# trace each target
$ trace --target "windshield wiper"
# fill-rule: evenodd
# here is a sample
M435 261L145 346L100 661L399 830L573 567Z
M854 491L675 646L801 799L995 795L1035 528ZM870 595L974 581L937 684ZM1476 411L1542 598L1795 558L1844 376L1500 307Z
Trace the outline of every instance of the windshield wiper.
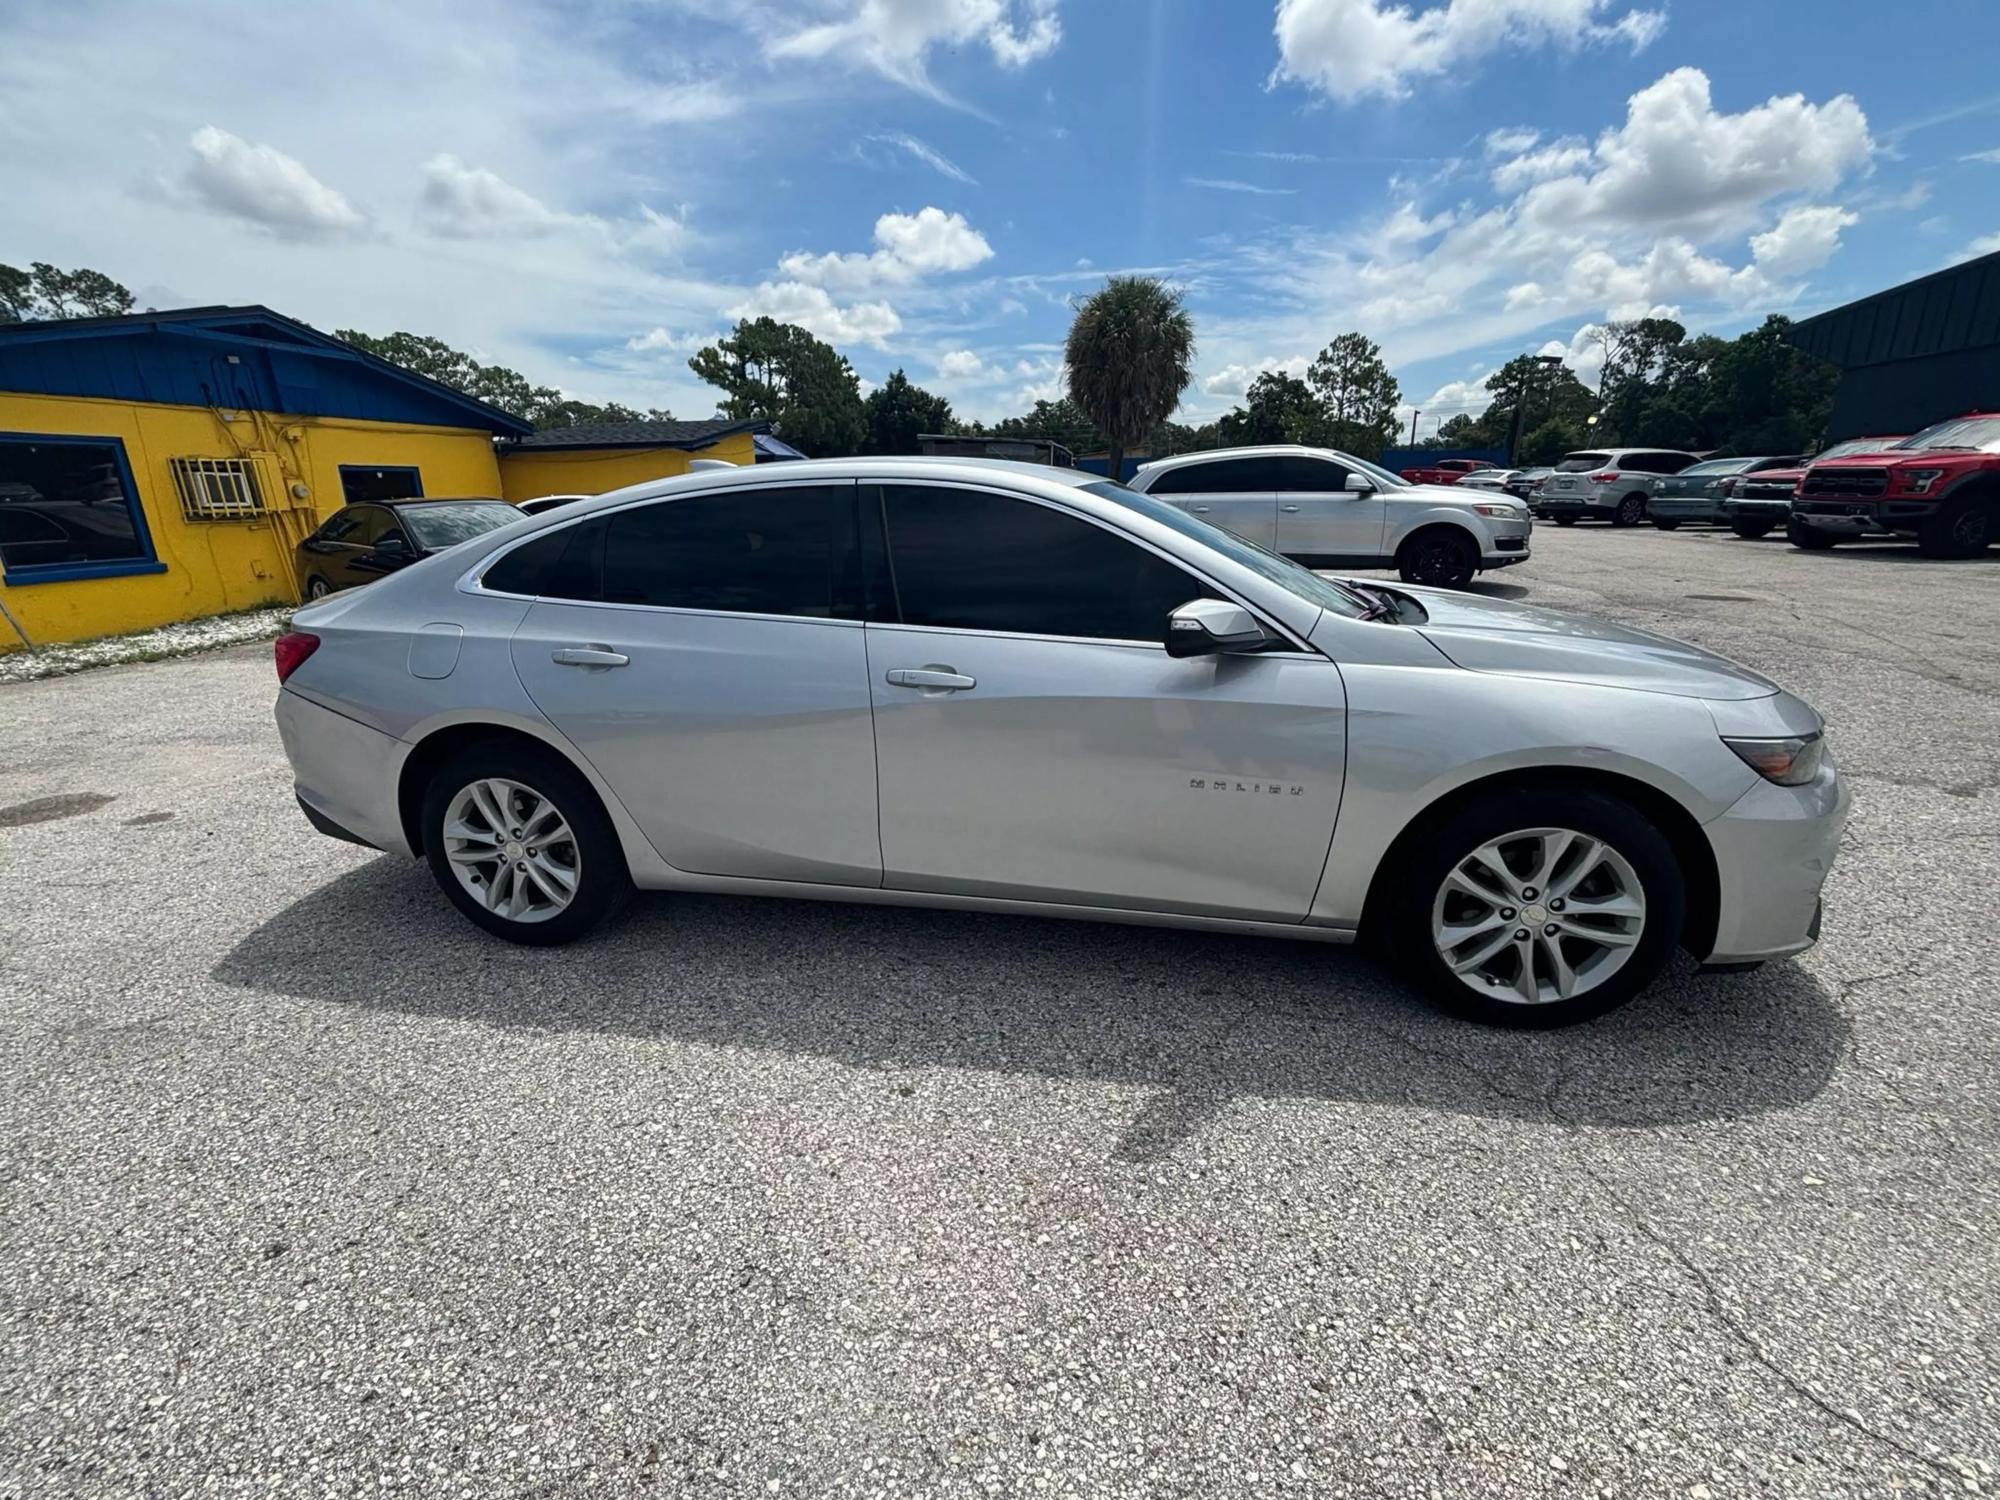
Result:
M1362 620L1400 619L1400 601L1389 591L1369 585L1351 582L1347 585L1368 600L1367 608L1361 616Z

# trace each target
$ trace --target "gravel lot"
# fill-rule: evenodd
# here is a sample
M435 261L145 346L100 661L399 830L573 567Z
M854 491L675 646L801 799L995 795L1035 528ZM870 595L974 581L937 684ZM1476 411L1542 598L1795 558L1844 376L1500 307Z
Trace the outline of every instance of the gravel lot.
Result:
M1776 540L1543 527L1534 561L1481 587L1673 631L1764 668L1822 707L1859 803L1817 951L1750 976L1673 978L1607 1022L1548 1036L1492 1033L1436 1018L1345 949L1076 924L726 899L651 899L586 947L537 953L488 941L450 910L421 867L319 838L297 814L269 711L274 682L264 646L0 688L0 1153L0 1496L427 1495L1886 1496L2000 1491L2000 1212L1995 1212L2000 995L1991 897L2000 877L2000 558L1954 566L1886 547L1804 556Z

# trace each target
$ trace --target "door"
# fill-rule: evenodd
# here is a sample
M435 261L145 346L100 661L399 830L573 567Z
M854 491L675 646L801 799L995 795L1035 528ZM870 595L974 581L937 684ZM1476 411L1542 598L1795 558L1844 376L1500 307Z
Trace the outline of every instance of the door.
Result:
M393 520L384 508L371 505L351 505L340 510L301 544L301 550L312 557L317 572L334 588L349 588L371 581L380 573L358 567L359 560L373 549L376 542L390 527Z
M1349 467L1331 459L1300 455L1272 459L1277 501L1277 552L1316 567L1368 566L1381 559L1388 503L1380 490L1350 491L1345 488L1350 472Z
M1222 458L1174 466L1162 472L1147 492L1269 550L1276 547L1277 504L1271 460L1259 458Z
M1302 921L1309 909L1334 827L1344 768L1344 698L1339 671L1321 656L1299 652L1173 660L1163 647L1167 615L1181 603L1217 592L1167 558L1081 516L1022 497L954 485L882 485L873 513L864 495L864 528L880 520L893 593L872 599L866 637L880 779L884 882L889 888L1271 920Z
M854 537L855 485L851 482L759 485L657 501L593 517L535 539L544 554L518 566L505 554L487 574L502 591L537 595L512 640L513 663L535 704L603 776L663 858L681 870L705 874L866 886L880 885L875 757Z

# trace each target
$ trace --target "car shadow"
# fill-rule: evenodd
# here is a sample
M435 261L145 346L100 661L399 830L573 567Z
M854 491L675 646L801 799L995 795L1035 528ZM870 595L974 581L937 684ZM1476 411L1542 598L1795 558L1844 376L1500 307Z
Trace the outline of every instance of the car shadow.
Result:
M1321 944L1059 920L843 904L692 895L641 896L618 921L579 945L551 950L508 946L470 926L435 888L424 865L385 855L311 892L249 933L216 966L214 977L233 986L358 1008L524 1031L574 1030L815 1056L855 1068L976 1070L1137 1086L1151 1090L1111 1152L1140 1161L1164 1155L1244 1098L1339 1101L1571 1127L1642 1127L1730 1119L1801 1105L1824 1089L1847 1045L1848 1024L1822 987L1797 964L1777 963L1754 975L1699 976L1683 963L1631 1005L1593 1024L1542 1033L1483 1028L1434 1013L1357 950Z

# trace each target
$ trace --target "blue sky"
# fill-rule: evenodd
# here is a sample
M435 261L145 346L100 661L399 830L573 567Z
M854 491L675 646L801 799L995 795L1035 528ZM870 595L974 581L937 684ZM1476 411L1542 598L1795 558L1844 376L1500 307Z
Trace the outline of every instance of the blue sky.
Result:
M95 265L163 305L261 301L320 326L428 332L582 396L705 414L712 397L686 370L687 354L744 315L767 312L812 326L874 382L899 365L969 415L998 418L1058 392L1069 301L1115 270L1151 270L1186 289L1200 348L1184 420L1224 411L1259 368L1299 368L1334 334L1357 328L1381 343L1424 427L1478 402L1478 379L1516 352L1560 350L1592 378L1591 323L1661 308L1718 333L1835 304L2000 244L2000 7L1984 0L1410 0L641 0L596 4L554 0L351 0L314 7L78 0L0 11L0 258Z

